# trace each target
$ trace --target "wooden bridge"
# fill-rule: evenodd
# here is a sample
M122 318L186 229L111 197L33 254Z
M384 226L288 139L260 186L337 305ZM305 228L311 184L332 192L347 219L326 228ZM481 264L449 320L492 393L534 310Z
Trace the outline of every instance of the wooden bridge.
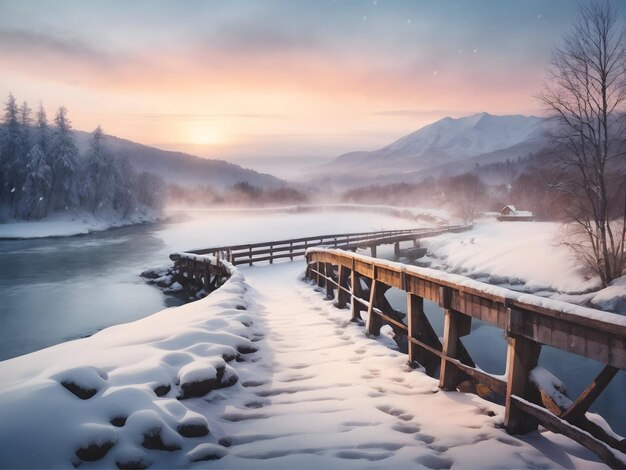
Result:
M306 276L326 291L327 298L334 299L338 308L350 307L351 320L362 322L361 313L367 312L365 328L368 335L378 336L383 325L388 324L398 336L407 338L408 363L414 366L421 365L429 375L439 378L440 388L455 391L459 385L471 381L483 396L500 397L505 406L505 426L508 432L518 434L535 430L539 424L552 431L566 435L594 452L613 468L625 468L626 440L599 426L585 416L588 409L620 370L626 370L626 323L606 321L610 314L587 308L582 316L579 307L561 302L550 302L550 307L545 306L545 299L530 295L522 295L465 278L347 252L368 246L375 257L378 244L394 244L398 254L401 241L412 241L446 232L464 230L469 227L455 226L432 230L425 229L330 235L252 244L218 247L170 255L181 275L217 286L228 273L220 261L225 260L233 264L249 264L306 255ZM557 391L542 389L531 382L530 373L537 365L543 344L598 361L606 366L577 399L571 402ZM478 368L460 339L470 334L472 317L503 330L508 344L506 378L492 375ZM441 342L424 312L424 300L438 304L444 311L444 334ZM406 292L407 315L394 311L384 294L393 287Z

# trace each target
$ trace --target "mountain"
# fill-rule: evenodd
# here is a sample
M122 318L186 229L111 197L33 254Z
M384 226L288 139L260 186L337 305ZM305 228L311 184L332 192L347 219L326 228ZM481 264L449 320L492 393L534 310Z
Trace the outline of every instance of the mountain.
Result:
M525 156L541 149L546 145L545 122L542 118L532 116L514 115L498 116L485 113L480 113L471 116L455 119L447 117L419 129L378 150L352 152L341 155L330 163L320 168L317 177L329 181L337 181L348 176L362 183L373 178L398 181L413 179L431 174L453 173L487 164Z
M246 182L262 188L273 188L287 186L284 181L271 175L257 172L222 160L207 159L180 152L162 150L112 136L105 135L105 144L110 151L119 156L127 158L131 165L138 171L147 171L161 176L166 182L190 186L207 185L214 188L223 189L239 182ZM91 134L83 131L75 131L76 143L82 154L88 149Z

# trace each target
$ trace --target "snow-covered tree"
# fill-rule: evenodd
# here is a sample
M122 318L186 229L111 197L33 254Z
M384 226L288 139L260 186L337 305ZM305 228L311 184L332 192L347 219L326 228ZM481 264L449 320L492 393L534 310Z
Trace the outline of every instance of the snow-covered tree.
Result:
M47 154L50 145L49 140L50 136L49 134L50 132L46 112L42 104L41 103L37 115L37 119L34 139L34 143L39 146L43 153Z
M67 111L65 107L60 107L54 119L55 123L51 143L50 156L52 175L52 194L49 208L53 210L64 210L78 204L79 199L77 178L78 164L78 150L73 138L71 124L67 116Z
M52 172L44 153L39 145L35 143L28 155L27 174L22 197L19 202L17 214L19 218L26 219L41 218L47 216L47 200L50 195L52 180Z
M16 98L10 93L4 108L3 124L0 145L0 202L9 203L17 186L12 174L14 170L15 163L19 158L20 127L19 118L19 111Z
M162 209L161 208L163 200L162 194L164 190L165 184L164 180L158 176L148 172L143 172L138 175L137 180L136 189L138 202L143 205L156 210Z
M104 136L102 128L99 125L93 132L89 150L86 156L85 183L84 205L94 214L99 210L112 209L114 200L116 185L119 179L117 166L115 161L110 153L105 146L103 140Z

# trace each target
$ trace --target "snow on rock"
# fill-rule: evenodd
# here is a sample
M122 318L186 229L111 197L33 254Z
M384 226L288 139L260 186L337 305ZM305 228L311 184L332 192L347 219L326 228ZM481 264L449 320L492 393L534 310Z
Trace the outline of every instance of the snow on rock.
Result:
M626 313L626 276L622 276L611 283L610 285L594 294L589 300L590 304L600 309Z
M94 367L87 366L83 366L61 371L49 377L58 382L69 391L81 399L86 400L94 396L97 392L107 386L106 382L108 375L103 371Z
M179 292L183 290L183 286L178 282L177 281L173 283L170 286L163 291L166 293L175 292Z

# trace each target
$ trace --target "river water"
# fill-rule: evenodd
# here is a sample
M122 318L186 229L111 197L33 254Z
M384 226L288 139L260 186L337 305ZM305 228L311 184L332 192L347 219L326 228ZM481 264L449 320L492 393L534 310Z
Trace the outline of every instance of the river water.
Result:
M395 217L358 211L290 213L275 211L215 211L190 210L174 212L169 222L131 226L91 234L70 237L24 240L0 240L0 360L8 359L68 340L90 335L108 326L132 321L180 303L176 297L167 296L138 276L146 268L171 264L168 255L173 252L196 248L326 234L414 227L413 222Z
M177 297L163 295L161 291L138 276L146 268L169 264L168 253L187 249L333 233L375 230L413 228L414 222L380 214L373 215L363 212L311 212L304 214L291 214L276 212L240 212L186 211L177 213L178 221L133 226L73 237L25 240L0 240L0 360L8 359L66 341L90 335L106 327L139 319L158 311L182 303ZM602 365L583 358L544 347L539 363L566 383L572 397L577 396L601 369ZM490 373L504 374L506 347L501 330L474 320L471 334L462 340L479 366ZM623 396L626 389L626 373L620 372L592 408L604 416L618 433L626 436L626 408L623 404ZM442 335L442 315L438 306L426 304L427 314L438 334ZM387 295L397 310L405 310L405 295L398 290ZM392 249L379 249L379 256L393 257Z

